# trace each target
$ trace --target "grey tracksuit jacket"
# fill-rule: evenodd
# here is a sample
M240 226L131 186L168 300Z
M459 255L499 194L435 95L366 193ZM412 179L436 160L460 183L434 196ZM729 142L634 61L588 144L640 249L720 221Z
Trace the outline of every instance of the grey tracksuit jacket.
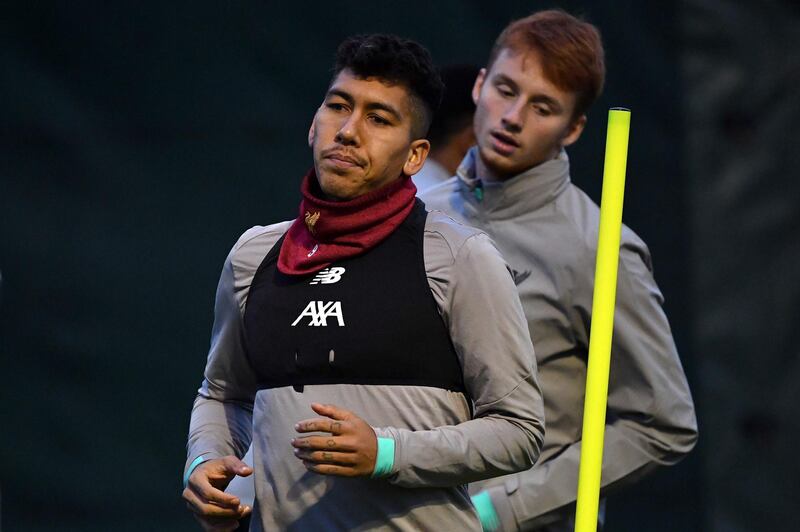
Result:
M242 321L250 284L263 258L289 226L290 222L249 229L235 244L225 263L217 290L212 340L204 378L192 411L186 467L199 455L209 459L231 454L242 456L253 438L256 502L251 530L480 530L480 524L465 488L466 483L528 469L538 456L544 432L543 405L536 375L536 363L527 325L508 266L486 235L436 212L427 217L424 230L424 265L429 286L456 351L463 376L466 394L433 387L347 384L306 385L300 394L290 386L258 390L244 351ZM310 410L310 402L333 403L354 412L373 426L378 436L395 439L394 465L387 477L350 479L312 474L293 455L289 440L297 435L293 427L297 421L317 416ZM403 294L393 294L388 279L386 305Z
M513 270L535 348L548 428L539 462L530 470L470 487L472 491L487 489L505 530L571 530L576 494L599 216L598 206L570 181L568 156L563 150L559 156L504 182L482 182L476 172L477 148L471 148L454 178L419 195L430 209L440 209L457 220L488 233ZM650 254L644 242L628 228L623 226L618 277L602 477L602 490L634 479L657 465L675 463L693 447L698 435L693 403L662 304L664 300L654 280ZM475 190L482 184L482 200Z

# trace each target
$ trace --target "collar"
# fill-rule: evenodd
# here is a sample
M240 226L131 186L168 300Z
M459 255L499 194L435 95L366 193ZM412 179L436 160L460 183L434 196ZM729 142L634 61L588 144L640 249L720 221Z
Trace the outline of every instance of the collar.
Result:
M468 152L457 171L459 191L463 197L467 208L474 211L480 211L490 219L507 219L522 215L538 209L552 201L562 193L570 184L569 169L569 161L566 151L562 149L556 158L542 163L504 181L489 181L481 178L477 173L476 159L479 155L477 146L473 146Z
M387 238L404 221L415 205L416 188L408 177L402 176L382 187L350 200L337 202L324 199L314 169L305 176L301 186L302 199L298 216L288 230L281 246L277 267L285 275L305 275L319 271L335 262L359 255L371 249Z

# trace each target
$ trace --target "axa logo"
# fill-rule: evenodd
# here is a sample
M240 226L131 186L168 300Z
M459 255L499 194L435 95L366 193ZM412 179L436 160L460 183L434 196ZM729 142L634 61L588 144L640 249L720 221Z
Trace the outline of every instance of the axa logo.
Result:
M338 282L345 272L345 267L330 267L322 270L315 276L309 284L311 285L322 284L332 284Z
M307 326L327 326L327 322L328 318L336 318L338 325L343 326L345 325L342 311L341 302L337 301L326 302L322 301L311 301L290 326L294 327L305 318L311 318Z

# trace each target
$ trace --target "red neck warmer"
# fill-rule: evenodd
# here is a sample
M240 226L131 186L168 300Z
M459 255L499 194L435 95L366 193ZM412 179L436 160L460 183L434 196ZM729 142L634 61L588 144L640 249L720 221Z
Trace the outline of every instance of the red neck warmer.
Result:
M313 168L305 177L301 186L302 200L300 204L299 216L290 227L281 246L277 267L283 273L289 275L305 275L319 271L337 261L359 255L374 247L390 235L405 219L412 210L415 200L416 188L411 179L403 176L381 188L347 201L336 202L320 199L322 193Z

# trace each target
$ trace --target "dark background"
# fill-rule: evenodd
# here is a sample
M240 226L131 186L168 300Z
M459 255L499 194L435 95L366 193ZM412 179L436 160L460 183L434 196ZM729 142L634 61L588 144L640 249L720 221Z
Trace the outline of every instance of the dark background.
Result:
M294 217L300 178L312 163L306 130L327 86L335 46L350 33L391 32L414 38L428 46L438 63L484 63L496 35L510 20L556 4L505 0L498 2L252 2L20 2L2 7L0 21L0 356L0 526L10 531L93 530L195 530L180 497L189 411L204 368L217 277L229 248L246 228ZM796 391L800 376L798 325L800 321L799 230L800 10L795 2L684 1L680 2L561 2L559 6L586 17L601 28L607 49L608 78L604 95L591 111L585 135L570 151L574 181L599 201L607 108L622 105L633 110L624 220L648 242L698 411L701 443L685 461L609 498L607 530L793 530L792 505L800 495Z

